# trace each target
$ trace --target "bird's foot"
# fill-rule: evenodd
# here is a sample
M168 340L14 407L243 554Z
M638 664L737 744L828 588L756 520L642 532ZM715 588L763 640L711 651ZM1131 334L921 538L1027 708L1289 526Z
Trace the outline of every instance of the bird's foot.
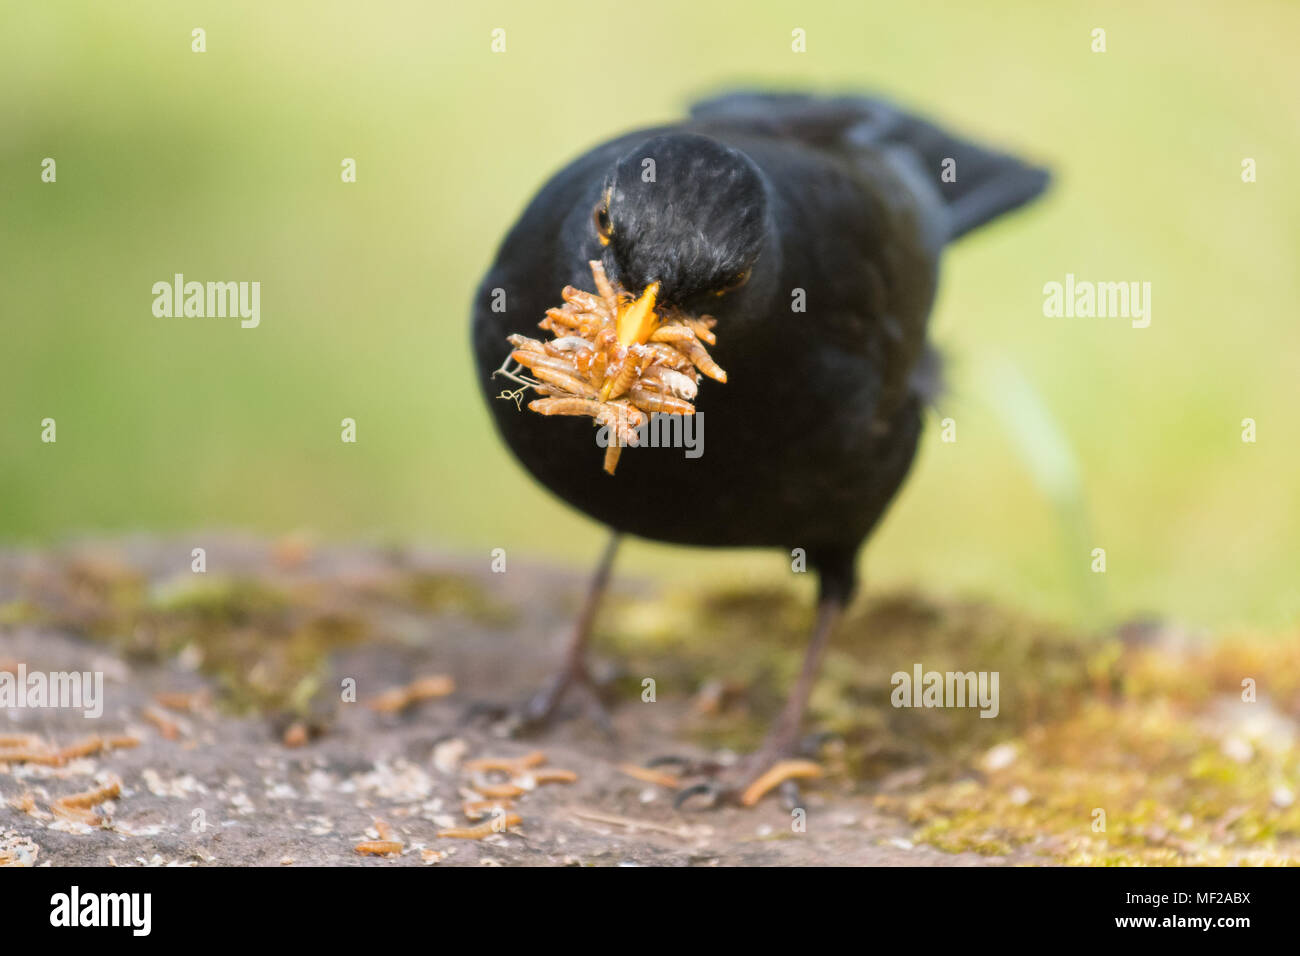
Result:
M822 776L823 771L820 765L807 758L794 755L797 748L793 744L770 744L729 766L711 761L701 762L675 758L660 758L651 762L651 766L677 766L680 779L704 778L681 788L674 798L674 806L679 809L687 807L710 808L726 805L753 807L770 792L779 789L787 805L793 808L800 803L798 781Z
M561 708L566 701L581 696L584 711L596 726L611 740L617 738L612 719L601 695L601 690L584 665L563 668L542 688L526 699L522 704L514 706L481 702L471 704L462 717L462 723L486 718L506 737L527 737L543 732L560 720L575 716L574 712Z

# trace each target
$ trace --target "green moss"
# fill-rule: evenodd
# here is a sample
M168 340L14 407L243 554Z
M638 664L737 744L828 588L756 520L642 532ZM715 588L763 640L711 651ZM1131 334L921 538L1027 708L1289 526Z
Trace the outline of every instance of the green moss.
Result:
M332 652L366 638L370 632L362 615L355 611L321 606L320 595L307 588L287 589L244 578L206 578L193 586L156 597L131 615L129 633L123 635L133 653L164 657L185 651L196 654L203 672L217 679L223 704L237 712L285 711L305 714L322 684Z
M491 601L474 581L461 575L395 570L336 580L277 575L225 577L213 574L179 578L181 584L152 589L147 578L112 556L75 556L50 565L28 583L28 597L5 605L7 618L19 617L109 643L128 656L157 661L185 652L194 656L201 671L217 680L220 704L236 712L269 712L308 715L328 683L330 658L337 650L364 641L384 640L386 632L375 624L383 615L398 612L426 615L463 614L482 624L504 625L516 612Z
M15 626L30 623L37 623L41 618L40 609L29 601L19 599L0 604L0 626Z
M871 794L878 809L915 827L915 839L945 850L1032 861L1101 865L1204 865L1300 863L1300 642L1292 635L1242 634L1214 643L1131 641L1053 626L1003 607L901 593L858 603L837 631L812 701L808 728L835 736L821 754L832 783ZM488 626L504 626L516 617L465 577L400 569L352 579L308 579L293 575L181 578L184 586L159 592L140 574L111 559L71 560L28 581L23 598L0 608L0 622L45 621L150 658L192 653L223 690L222 701L234 709L306 714L330 686L329 661L334 652L359 642L388 640L383 614L461 614ZM688 698L713 681L716 708L690 714L683 729L704 744L748 751L760 742L799 669L813 615L808 595L797 592L732 590L674 591L648 599L612 601L599 623L600 642L625 665L630 695L651 675L661 695ZM981 719L976 708L893 708L891 675L920 663L925 670L998 671L1001 709L996 719ZM1243 680L1254 689L1256 700L1243 699Z
M396 576L385 591L390 598L406 603L423 612L435 614L460 614L487 626L504 627L516 622L519 618L516 609L491 598L478 583L469 577L451 574L419 571Z
M1300 864L1300 763L1289 729L1300 714L1300 655L1294 642L1254 635L1202 647L1129 646L1114 637L1072 632L993 606L900 594L860 603L838 630L813 699L808 729L836 734L838 745L823 753L823 762L848 785L871 792L896 771L912 770L906 785L876 794L877 807L916 826L915 839L948 851L1097 865ZM799 666L810 618L808 602L792 593L683 595L613 609L605 626L615 647L636 661L637 672L659 676L660 692L693 693L711 679L736 682L736 702L713 716L694 718L691 728L702 744L750 750L760 739ZM975 709L893 708L891 676L920 662L926 670L999 671L1001 708L997 719L981 719ZM1253 676L1261 695L1256 703L1243 702L1241 681ZM995 745L1002 759L986 760Z

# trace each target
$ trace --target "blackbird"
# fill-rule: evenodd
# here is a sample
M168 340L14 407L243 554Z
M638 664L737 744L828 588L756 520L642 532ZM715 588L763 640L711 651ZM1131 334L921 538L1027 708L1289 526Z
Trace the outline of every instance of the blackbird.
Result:
M682 123L624 134L585 153L548 180L505 238L475 297L472 336L480 383L499 433L518 460L545 488L612 529L558 676L524 708L528 723L546 722L569 690L592 690L583 655L621 533L688 546L773 547L803 555L819 579L818 612L802 671L766 742L754 756L705 785L716 797L729 795L796 750L803 713L831 632L857 586L856 555L907 475L916 450L925 406L938 384L938 363L926 337L941 252L948 243L1041 195L1050 179L1046 170L965 140L876 98L736 92L699 102ZM531 335L564 286L590 287L594 259L640 315L715 316L713 357L726 371L726 383L702 380L694 403L707 426L698 458L671 447L639 447L624 454L615 474L602 473L591 420L537 415L502 397L502 382L492 376L508 353L507 335Z

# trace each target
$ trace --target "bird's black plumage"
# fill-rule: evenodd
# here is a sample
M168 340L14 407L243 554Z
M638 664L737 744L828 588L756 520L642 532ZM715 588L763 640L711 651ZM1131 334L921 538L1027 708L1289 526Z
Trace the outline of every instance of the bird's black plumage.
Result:
M1014 158L957 138L877 100L741 93L701 102L682 124L630 133L593 149L556 174L541 190L506 238L474 301L473 341L481 386L505 443L533 475L562 499L619 531L687 545L802 547L822 580L823 595L846 600L854 588L856 553L903 481L915 453L931 364L925 333L944 244L1041 193L1047 174ZM673 448L635 448L624 454L615 476L604 474L589 419L541 417L496 398L503 386L490 375L502 363L509 333L536 335L538 322L566 284L590 288L589 259L601 259L609 275L634 294L658 280L661 303L717 317L715 357L728 374L727 384L703 380L695 405L704 418L704 455L692 460ZM603 244L592 212L608 198L608 244ZM957 181L943 181L944 160L952 159ZM721 293L749 272L743 286Z

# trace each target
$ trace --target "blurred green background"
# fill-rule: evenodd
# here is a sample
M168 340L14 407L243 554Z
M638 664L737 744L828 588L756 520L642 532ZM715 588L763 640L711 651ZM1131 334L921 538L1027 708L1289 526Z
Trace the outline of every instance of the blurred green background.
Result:
M495 439L473 380L466 333L471 294L505 230L546 176L569 158L617 131L676 118L693 97L733 85L883 93L964 131L1014 148L1055 168L1056 189L1043 205L968 239L949 254L933 334L949 357L950 390L929 427L913 477L866 553L868 586L915 585L937 593L986 595L1053 617L1096 622L1149 611L1199 625L1280 627L1300 615L1298 203L1300 9L1293 2L1088 4L816 3L223 3L9 4L0 37L0 541L38 545L81 534L240 528L271 534L306 528L325 539L401 541L585 566L599 550L600 530L532 486ZM194 280L260 280L262 327L244 331L234 319L155 319L151 286L179 271ZM1042 286L1070 272L1082 279L1152 282L1153 323L1140 331L1121 319L1045 319ZM779 581L790 573L779 553L734 556L636 544L620 570L681 580ZM1088 573L1092 547L1107 548L1107 574ZM958 442L939 442L939 416L957 420ZM40 443L42 418L58 420L58 444ZM342 158L357 158L358 183L340 183ZM340 442L342 418L357 419L359 443ZM1258 160L1258 183L1240 181L1242 157ZM42 158L57 159L57 184L40 182ZM506 28L507 53L490 53L490 31ZM1258 443L1240 441L1244 417L1258 420ZM1090 52L1092 28L1106 29L1107 53ZM191 53L192 28L206 29L207 53ZM807 53L790 51L793 28L807 30Z

